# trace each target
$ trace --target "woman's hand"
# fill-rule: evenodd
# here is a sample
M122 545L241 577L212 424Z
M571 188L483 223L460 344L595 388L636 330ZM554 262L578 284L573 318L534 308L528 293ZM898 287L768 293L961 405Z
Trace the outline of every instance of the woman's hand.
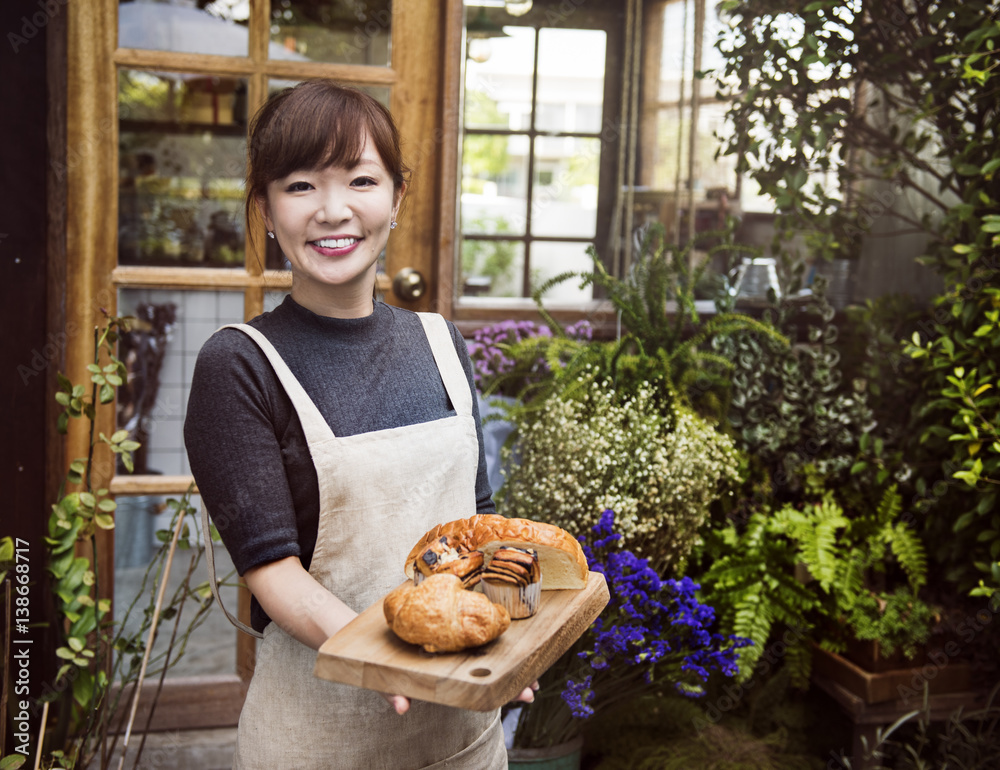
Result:
M406 714L410 707L410 700L403 696L382 693L383 698L385 699L397 714L401 715Z
M383 697L396 712L397 714L402 715L408 711L410 706L410 700L403 696L382 693ZM515 698L515 702L531 703L534 699L534 694L539 688L539 683L537 680L527 687Z
M532 703L534 700L534 694L539 688L539 683L537 679L529 686L524 689L513 701L516 702Z

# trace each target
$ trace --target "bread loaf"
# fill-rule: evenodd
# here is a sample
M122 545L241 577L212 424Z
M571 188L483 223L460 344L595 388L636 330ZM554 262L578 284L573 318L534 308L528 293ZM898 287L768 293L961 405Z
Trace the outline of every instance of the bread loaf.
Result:
M511 619L505 608L490 601L485 595L463 589L461 578L449 573L430 575L418 585L406 582L388 594L383 603L383 611L390 629L404 641L422 646L428 652L453 652L482 645L498 637L509 627Z
M484 563L484 554L480 551L461 552L449 545L447 536L430 542L413 560L414 568L413 577L415 583L419 583L425 578L433 574L448 572L462 579L464 588L472 589L479 583Z
M541 568L542 590L585 588L587 583L588 565L579 542L564 530L553 525L520 518L508 518L494 514L483 514L438 525L424 535L408 554L404 568L407 577L412 578L415 558L432 542L446 536L451 546L466 551L483 551L488 562L497 548L508 546L534 549L538 554Z

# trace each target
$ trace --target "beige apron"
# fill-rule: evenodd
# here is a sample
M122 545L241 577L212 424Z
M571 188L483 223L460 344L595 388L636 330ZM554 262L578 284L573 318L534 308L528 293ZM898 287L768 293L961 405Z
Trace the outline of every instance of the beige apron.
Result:
M318 535L309 573L359 614L404 580L403 563L414 543L436 523L471 515L476 510L475 485L479 451L469 386L444 319L436 314L419 314L437 365L456 415L436 421L338 438L272 345L258 330L246 325L233 325L254 339L269 359L299 416L318 475L320 498ZM406 715L399 716L378 693L322 680L312 675L317 653L289 636L273 622L266 627L257 654L256 667L240 717L234 767L240 770L263 770L455 768L499 770L508 766L498 711L482 713L414 701Z

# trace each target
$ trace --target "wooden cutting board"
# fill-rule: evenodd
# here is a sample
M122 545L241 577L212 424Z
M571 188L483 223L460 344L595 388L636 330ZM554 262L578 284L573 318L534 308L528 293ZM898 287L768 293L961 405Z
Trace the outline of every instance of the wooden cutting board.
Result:
M542 591L539 610L530 618L512 621L508 630L495 640L481 647L454 653L427 654L421 647L404 642L388 629L380 599L322 645L319 651L314 671L317 677L368 689L402 695L419 700L480 711L489 711L508 703L545 671L579 638L608 603L609 593L604 575L590 571L587 585L584 589Z

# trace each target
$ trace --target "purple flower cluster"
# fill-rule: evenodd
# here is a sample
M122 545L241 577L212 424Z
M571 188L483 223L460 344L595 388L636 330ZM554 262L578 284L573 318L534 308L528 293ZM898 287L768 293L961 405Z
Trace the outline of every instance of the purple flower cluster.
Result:
M476 329L468 348L474 371L474 375L477 388L483 393L498 378L513 371L517 362L508 354L512 346L527 339L542 337L552 337L552 331L548 326L530 321L509 320ZM593 330L591 324L584 319L565 328L565 335L571 339L586 341L592 339ZM548 365L543 359L533 363L532 370L542 372L548 371Z
M577 675L571 675L561 695L576 718L593 716L595 701L608 696L602 690L631 685L637 689L669 678L680 692L693 696L701 695L712 669L730 677L737 673L737 650L751 643L748 639L729 637L710 631L716 617L713 608L699 603L695 594L700 586L687 577L664 580L642 560L630 552L616 549L621 535L614 532L614 511L606 510L592 530L593 543L584 536L580 539L591 570L605 574L610 592L609 605L584 636L586 646L577 657L586 664Z

